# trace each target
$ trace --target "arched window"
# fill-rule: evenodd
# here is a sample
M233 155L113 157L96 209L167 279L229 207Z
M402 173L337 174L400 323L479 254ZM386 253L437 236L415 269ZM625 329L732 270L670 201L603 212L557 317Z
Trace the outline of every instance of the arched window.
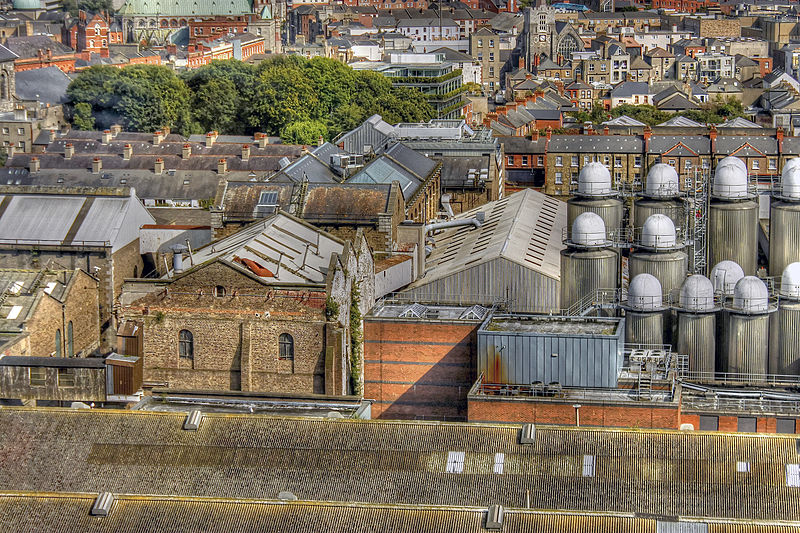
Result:
M62 338L60 329L57 329L55 335L55 356L58 357L62 357Z
M193 359L193 335L190 331L186 330L181 330L179 333L179 358Z
M217 285L214 290L214 296L217 297L223 297L226 295L226 291L224 287L220 285Z
M572 53L578 50L578 44L575 38L571 35L567 35L559 42L557 50L557 54L561 56L566 60L571 60L572 57Z
M290 334L286 333L282 333L279 337L279 359L288 360L294 360L294 343L293 338Z
M73 328L73 321L69 321L67 329L67 353L68 357L74 357L74 351Z

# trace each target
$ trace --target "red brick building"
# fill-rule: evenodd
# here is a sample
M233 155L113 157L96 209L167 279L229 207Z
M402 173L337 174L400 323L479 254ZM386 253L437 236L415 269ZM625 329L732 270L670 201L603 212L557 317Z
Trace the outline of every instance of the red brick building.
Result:
M110 25L108 21L99 14L89 15L84 11L80 11L78 19L71 22L65 29L64 42L79 52L86 52L98 54L102 57L109 57L109 46L123 43L122 29L117 25Z
M219 15L212 18L191 18L188 20L189 36L189 45L195 45L198 43L208 43L221 38L229 34L245 34L250 21L251 16L223 16Z
M197 68L209 64L215 60L238 59L244 61L256 54L263 54L265 51L265 38L245 33L240 35L228 36L222 39L209 44L197 43L199 44L189 46L188 68Z

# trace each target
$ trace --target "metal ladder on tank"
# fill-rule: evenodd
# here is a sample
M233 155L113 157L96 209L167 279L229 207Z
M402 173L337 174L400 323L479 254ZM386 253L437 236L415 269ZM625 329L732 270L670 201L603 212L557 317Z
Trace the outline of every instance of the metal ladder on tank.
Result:
M706 274L707 264L707 231L709 202L708 185L708 173L702 169L695 169L695 173L690 196L693 209L687 211L686 227L691 228L693 261L692 270L695 274Z
M652 399L652 370L647 366L651 363L643 362L638 375L638 399L645 401Z

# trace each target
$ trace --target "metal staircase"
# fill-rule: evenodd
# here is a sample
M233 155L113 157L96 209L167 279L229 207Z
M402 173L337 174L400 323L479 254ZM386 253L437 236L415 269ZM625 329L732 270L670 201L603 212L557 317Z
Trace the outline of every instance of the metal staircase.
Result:
M643 364L638 375L638 400L647 401L652 399L652 373L648 368L649 363Z
M689 206L687 210L687 228L691 228L692 266L693 273L707 275L707 228L709 203L708 172L702 169L695 169L695 174L689 197Z

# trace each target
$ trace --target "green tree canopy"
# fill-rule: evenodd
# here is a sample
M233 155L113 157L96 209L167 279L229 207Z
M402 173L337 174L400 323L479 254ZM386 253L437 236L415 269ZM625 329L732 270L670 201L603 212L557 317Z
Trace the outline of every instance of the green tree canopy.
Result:
M76 129L83 130L93 130L95 125L95 120L93 116L91 106L87 103L83 102L75 105L72 121L73 125Z
M292 122L281 131L281 139L286 143L295 144L316 145L320 137L325 138L328 133L326 125L322 122L317 120L301 120Z

